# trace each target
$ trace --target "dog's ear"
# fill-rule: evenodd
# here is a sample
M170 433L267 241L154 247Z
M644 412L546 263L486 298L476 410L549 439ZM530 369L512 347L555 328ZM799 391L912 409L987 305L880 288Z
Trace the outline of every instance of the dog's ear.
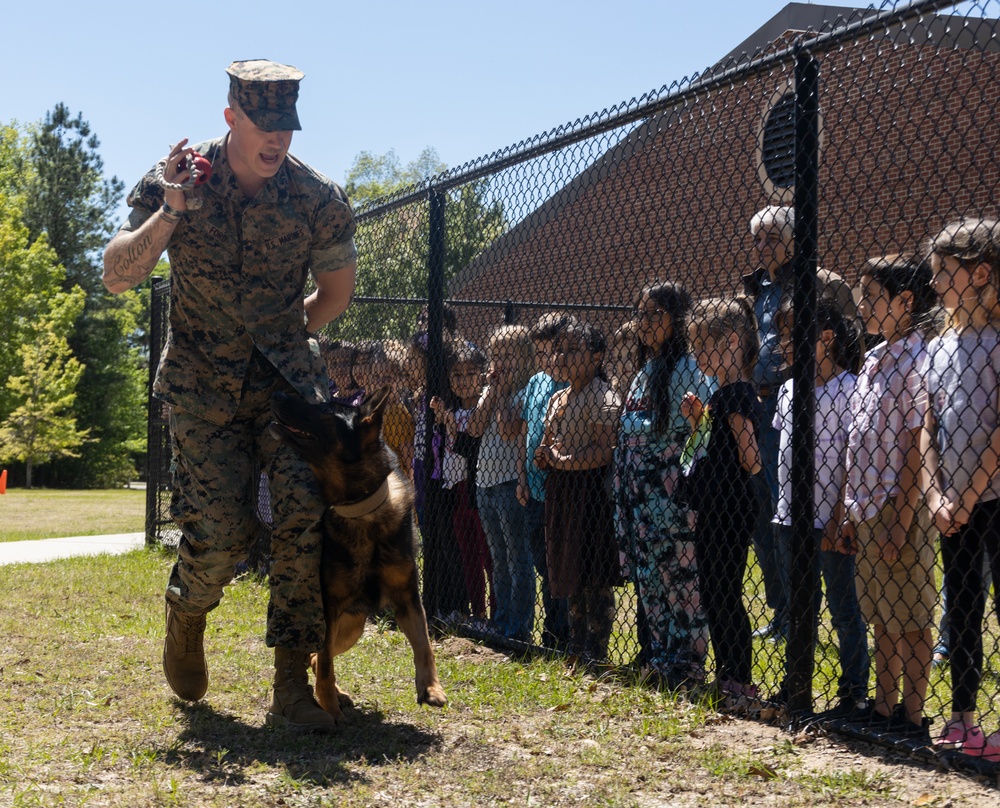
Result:
M361 403L359 409L360 425L363 430L370 431L377 437L381 431L385 408L389 400L390 390L389 386L384 386L366 396Z

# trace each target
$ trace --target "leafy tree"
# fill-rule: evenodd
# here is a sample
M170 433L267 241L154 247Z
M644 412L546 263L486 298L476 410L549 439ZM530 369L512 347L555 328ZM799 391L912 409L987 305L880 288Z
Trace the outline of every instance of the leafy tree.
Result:
M17 127L16 122L0 125L0 189L7 198L22 201L26 188L30 181L31 162L27 159L26 145Z
M363 224L356 235L359 257L357 296L423 299L427 294L429 212L428 199L424 199L396 209ZM507 224L501 203L487 201L488 182L482 179L447 192L445 211L445 282L506 231ZM347 174L345 188L356 208L370 209L447 168L430 147L404 168L392 150L381 156L362 151ZM354 337L405 337L412 333L419 306L397 306L379 311L377 318L363 306L355 305L330 328L331 336Z
M433 148L428 147L424 149L416 159L404 167L393 149L381 155L374 155L367 151L360 152L356 157L345 179L345 189L355 207L365 207L376 201L395 194L446 170L447 166L441 161Z
M6 388L19 403L5 420L0 423L0 461L18 461L26 464L26 487L31 488L33 466L61 457L78 455L77 449L87 440L89 429L79 430L73 409L77 386L83 373L83 366L73 355L66 337L84 306L84 291L78 288L68 293L61 293L52 303L50 312L39 321L34 339L21 345L17 351L21 361L21 375L11 376L6 383Z
M58 103L41 124L29 130L28 158L33 166L24 207L24 219L33 237L45 234L66 270L63 289L79 286L87 292L84 309L69 342L77 359L86 367L75 402L80 426L96 439L84 445L78 457L65 458L48 470L52 483L74 487L110 487L134 477L136 454L145 444L145 391L144 349L137 346L143 330L141 294L135 291L114 297L106 292L101 282L101 251L114 232L113 216L124 186L117 178L106 179L99 151L100 142L80 113L74 116L66 106Z
M145 345L138 347L135 336L145 332L149 318L142 319L144 308L141 295L133 290L88 313L85 309L71 343L77 356L86 356L88 362L79 388L76 405L81 422L97 440L84 444L80 455L71 455L50 472L53 483L69 487L110 488L135 479L137 460L145 453L147 400L148 354ZM76 346L86 346L86 354Z
M20 357L14 348L30 340L34 333L38 319L48 310L49 300L59 289L66 275L45 235L33 240L23 221L24 196L31 164L27 159L25 143L14 126L0 126L0 345L7 349L0 351L0 421L8 416L14 405L6 384L11 375L20 370Z
M139 306L136 329L130 336L131 346L139 351L144 363L148 363L149 355L149 331L152 314L151 308L152 288L152 279L157 278L165 280L170 280L170 264L166 259L161 257L150 276L150 282L142 284L133 290L136 294Z

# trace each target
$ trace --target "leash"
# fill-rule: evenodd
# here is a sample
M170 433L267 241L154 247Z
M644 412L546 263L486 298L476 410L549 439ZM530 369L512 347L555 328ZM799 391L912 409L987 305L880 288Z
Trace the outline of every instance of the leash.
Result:
M189 178L182 183L177 183L169 181L164 177L168 159L165 157L156 163L154 179L164 189L172 190L187 191L206 183L212 174L212 166L208 159L197 153L185 156L185 166L189 173ZM202 200L200 196L185 193L187 210L198 210L202 205Z
M389 486L387 478L374 493L363 499L355 502L341 505L332 505L328 507L341 517L350 519L363 517L376 511L388 499Z

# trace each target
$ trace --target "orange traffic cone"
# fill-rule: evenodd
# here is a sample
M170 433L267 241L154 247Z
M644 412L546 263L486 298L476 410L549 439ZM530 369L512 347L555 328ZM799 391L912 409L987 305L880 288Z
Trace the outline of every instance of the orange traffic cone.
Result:
M7 480L7 471L5 468L0 474L0 495L6 494Z

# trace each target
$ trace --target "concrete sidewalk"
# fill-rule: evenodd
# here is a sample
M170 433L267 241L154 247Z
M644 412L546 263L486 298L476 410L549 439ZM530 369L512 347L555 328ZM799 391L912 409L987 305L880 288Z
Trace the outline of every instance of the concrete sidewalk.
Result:
M137 533L60 538L29 541L0 542L0 565L19 563L36 563L77 556L108 554L120 554L145 546L145 533Z

